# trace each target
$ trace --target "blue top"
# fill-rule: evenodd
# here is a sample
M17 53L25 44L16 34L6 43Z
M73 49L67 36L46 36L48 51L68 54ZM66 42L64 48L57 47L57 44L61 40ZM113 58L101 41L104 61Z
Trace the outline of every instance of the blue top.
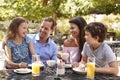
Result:
M49 60L56 60L57 63L57 56L56 55L58 51L57 46L50 38L48 39L47 43L43 44L40 42L39 37L39 33L37 34L30 34L26 35L29 36L33 41L35 49L37 54L40 55L40 58L42 62L46 65L46 61Z
M29 48L30 40L30 38L26 37L24 37L22 41L22 44L16 44L14 41L10 40L7 41L6 44L11 50L12 61L16 63L24 62L29 64L30 62L31 64L31 56Z

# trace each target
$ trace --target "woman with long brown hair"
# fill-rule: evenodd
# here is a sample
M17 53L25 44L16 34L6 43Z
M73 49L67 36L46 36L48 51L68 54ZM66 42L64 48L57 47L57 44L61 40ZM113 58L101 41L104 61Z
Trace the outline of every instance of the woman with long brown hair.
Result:
M63 50L61 54L64 53L62 54L67 53L69 53L69 57L67 61L65 62L68 63L79 62L81 59L81 51L82 51L85 40L84 37L84 28L87 24L83 17L77 17L79 16L75 17L70 20L69 21L71 36L72 37L70 37L64 41L63 48ZM60 55L58 55L58 58L60 58Z

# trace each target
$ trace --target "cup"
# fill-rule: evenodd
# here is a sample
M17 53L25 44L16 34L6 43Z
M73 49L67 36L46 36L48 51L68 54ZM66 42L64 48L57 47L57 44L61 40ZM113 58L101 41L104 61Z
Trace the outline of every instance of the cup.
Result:
M69 56L69 53L63 53L62 52L61 57L63 60L67 60Z
M95 57L88 57L87 62L87 78L92 79L94 80L95 70Z
M5 62L5 58L4 51L2 49L0 52L0 70L3 70L4 68L5 63L4 65Z
M47 60L47 62L46 62L49 67L53 67L56 63L56 61L54 60Z
M39 76L40 74L40 56L38 55L32 55L32 76Z
M111 35L110 40L111 41L113 41L113 37Z
M57 64L57 68L56 75L64 75L65 73L65 64L61 59L60 63Z
M46 70L47 74L51 76L52 74L52 78L54 76L56 72L55 67L56 69L55 64L56 66L56 61L54 60L48 60L46 61L47 65Z

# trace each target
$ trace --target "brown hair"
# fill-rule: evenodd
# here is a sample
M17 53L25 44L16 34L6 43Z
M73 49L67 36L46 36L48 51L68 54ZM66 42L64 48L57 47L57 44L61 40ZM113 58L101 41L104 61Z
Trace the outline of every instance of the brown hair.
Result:
M79 29L80 32L79 37L79 41L80 39L79 43L80 41L79 46L79 52L80 54L83 48L83 46L85 42L84 34L85 36L84 32L84 28L87 24L87 23L83 17L80 17L78 16L73 18L69 21L69 23L73 23L77 25ZM81 55L80 58L81 60Z
M52 18L48 17L45 18L41 21L45 21L52 22L52 24L51 29L55 29L56 25L57 25L56 21Z
M28 22L25 18L21 17L17 17L13 19L10 24L8 28L7 34L6 35L4 39L3 40L3 45L6 45L5 44L8 39L9 40L13 40L16 36L16 35L18 32L17 31L20 24L24 22L28 23ZM4 47L4 46L3 46L3 47Z
M93 22L89 24L85 27L85 31L86 31L90 32L92 37L98 36L99 38L99 42L103 42L104 41L106 37L107 29L104 24L103 24L99 22Z

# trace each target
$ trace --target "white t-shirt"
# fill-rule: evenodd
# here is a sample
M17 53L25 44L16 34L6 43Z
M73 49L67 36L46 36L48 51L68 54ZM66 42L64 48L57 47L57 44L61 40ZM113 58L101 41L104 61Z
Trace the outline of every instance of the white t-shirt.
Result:
M95 61L96 67L104 67L109 63L113 61L116 61L116 57L111 48L109 47L111 46L109 46L105 43L104 42L102 43L101 44L97 49L93 51L91 47L90 49L90 47L86 42L84 45L82 53L82 56L86 57L90 57L94 56L95 57Z

